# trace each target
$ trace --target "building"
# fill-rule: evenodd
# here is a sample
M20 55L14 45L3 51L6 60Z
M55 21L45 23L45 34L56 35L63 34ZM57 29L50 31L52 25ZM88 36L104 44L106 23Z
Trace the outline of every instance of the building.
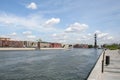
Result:
M62 47L61 43L56 43L46 42L42 42L28 41L20 41L10 40L10 38L0 38L0 47L13 47L24 48L22 47L27 48L61 48Z
M10 38L8 38L0 37L0 47L9 47L9 44Z
M73 45L71 44L62 44L62 48L73 48Z
M40 48L50 48L50 43L48 42L40 42Z
M62 48L62 44L60 43L50 43L50 47L53 48Z
M23 47L23 41L8 41L8 47L15 47L19 48Z
M0 47L2 47L2 40L0 40Z
M10 40L10 38L6 38L0 37L0 40Z
M72 47L77 48L88 48L88 44L76 44Z
M37 46L37 42L31 41L23 41L23 43L24 47L31 48L36 48Z

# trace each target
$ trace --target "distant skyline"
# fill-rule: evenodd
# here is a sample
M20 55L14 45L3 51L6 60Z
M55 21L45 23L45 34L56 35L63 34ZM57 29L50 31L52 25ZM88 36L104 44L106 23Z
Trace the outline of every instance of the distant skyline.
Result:
M120 31L120 0L0 0L0 37L7 37L18 40L31 40L35 41L39 39L42 39L43 41L54 42L67 43L94 44L94 34L97 33L98 40L98 44L111 43L120 43L120 35L119 37Z

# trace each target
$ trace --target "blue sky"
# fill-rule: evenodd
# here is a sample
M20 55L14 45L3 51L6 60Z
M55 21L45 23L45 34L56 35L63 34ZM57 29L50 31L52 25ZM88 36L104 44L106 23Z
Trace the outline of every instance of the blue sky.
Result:
M97 33L98 38L98 42L99 44L108 43L119 43L120 41L120 36L119 38L120 30L120 23L119 25L120 17L120 0L73 0L25 0L0 0L0 37L9 37L13 39L20 40L34 40L34 41L40 38L44 41L52 42L71 43L82 43L93 44L94 40L94 33Z

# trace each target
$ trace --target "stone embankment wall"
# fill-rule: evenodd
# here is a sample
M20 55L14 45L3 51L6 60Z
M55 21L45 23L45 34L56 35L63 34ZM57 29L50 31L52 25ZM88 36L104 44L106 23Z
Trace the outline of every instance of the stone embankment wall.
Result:
M98 60L96 63L96 65L94 67L87 80L103 80L102 77L102 73L103 75L102 70L102 66L103 56L105 51L103 51Z

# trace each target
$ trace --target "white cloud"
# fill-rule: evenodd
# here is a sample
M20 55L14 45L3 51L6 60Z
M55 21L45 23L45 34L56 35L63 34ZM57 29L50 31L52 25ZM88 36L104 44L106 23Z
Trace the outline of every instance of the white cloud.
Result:
M17 36L17 34L18 33L14 32L10 34L8 35L10 36Z
M96 33L98 38L101 39L106 39L104 40L109 39L107 40L113 39L112 35L111 37L109 33L105 33L98 30L94 32Z
M30 31L26 31L22 33L24 34L22 35L31 35L33 33Z
M96 34L100 34L102 32L98 30L95 31Z
M27 8L32 9L37 9L37 4L35 2L31 2L31 3L27 5Z
M56 33L51 36L54 38L51 38L55 41L65 43L72 43L75 44L73 43L86 44L93 44L94 46L94 34L97 32L97 37L98 45L106 43L112 43L114 41L114 37L109 34L110 33L102 32L98 30L98 31L96 31L92 33L84 34L86 33L77 34L73 34L61 33L57 33L56 35Z
M89 33L88 34L84 34L80 36L79 35L78 41L80 39L82 41L92 42L90 41L94 39L94 35Z
M94 35L90 33L86 34L83 34L76 37L77 42L76 40L76 42L82 44L93 44L94 39Z
M23 33L19 35L23 40L23 36L25 39L27 35L33 35L32 34L31 30L32 31L34 32L35 31L39 33L47 33L47 34L51 33L51 34L55 32L55 33L61 31L62 29L57 30L56 27L53 26L61 21L60 20L59 18L55 18L47 19L42 16L39 14L35 14L29 15L25 17L20 17L12 14L0 13L0 24L1 28L3 26L5 27L2 29L6 29L12 31L13 31L14 28L14 31L19 31L28 30L30 31L21 32ZM51 25L54 27L46 27L44 26L46 22ZM7 35L6 33L5 35ZM27 36L29 37L31 36ZM44 37L43 35L42 37ZM12 36L11 38L13 38Z
M112 40L115 39L111 36L107 37L108 40Z
M65 33L61 33L57 34L55 33L51 36L56 37L64 37L65 35Z
M44 25L47 26L53 26L54 24L58 24L60 21L60 19L58 18L52 18L48 20L47 20Z
M107 38L108 35L109 37L109 33L105 33L98 30L94 32L96 33L98 38L100 39Z
M98 43L101 44L108 44L106 43L110 44L108 43L113 43L114 39L115 38L108 33L102 32L98 30L96 31L95 31L94 35L96 32L98 39Z
M58 35L55 33L51 36L56 37Z
M7 35L1 35L0 33L0 37L1 37L5 38L3 37L7 38L5 37L9 38L9 36Z
M98 38L104 38L108 36L108 33L100 33L99 35L98 33Z
M92 34L90 33L86 34L89 36L92 36Z
M76 22L76 23L70 25L65 31L66 32L81 32L87 29L88 27L89 26L85 24L81 24Z
M97 36L97 41L98 45L101 44L108 43L112 43L114 40L113 36L112 36L108 33L102 32L98 30L92 33L84 34L77 36L76 35L76 39L77 41L75 42L85 43L90 44L94 44L94 35L96 32Z
M64 33L60 33L56 34L56 33L52 35L52 36L54 40L54 41L58 42L62 42L62 43L67 41L68 40L68 36Z
M56 24L60 22L60 19L58 18L53 18L49 20L50 19L46 19L42 17L40 16L42 15L37 14L31 15L24 17L19 17L17 16L4 13L5 14L0 14L0 25L2 25L6 26L10 29L14 28L15 29L29 29L37 31L45 32L49 32L47 31L51 32L57 30L55 29L57 28L53 27L55 23ZM44 27L46 26L53 26L51 27ZM11 27L13 28L10 28Z
M31 39L35 39L37 37L34 35L28 35L27 38Z
M30 16L24 17L20 17L13 15L4 14L0 14L0 23L5 25L8 26L9 25L10 26L14 26L19 27L17 26L25 27L29 28L38 27L39 23L35 17L37 16ZM40 17L39 15L38 17ZM39 20L41 20L40 18Z
M35 40L36 38L36 36L31 33L33 32L29 31L25 31L22 33L25 39L26 38L31 40Z
M75 33L82 32L88 28L88 25L84 24L76 23L72 24L65 30L61 29L60 31L59 29L55 31L54 32L53 28L55 29L55 27L45 27L44 25L49 26L54 26L54 25L59 23L60 21L60 19L58 18L44 19L46 18L40 17L42 16L38 14L26 16L27 17L20 17L13 15L4 14L0 14L0 25L2 24L6 25L8 30L10 29L12 30L18 28L18 30L30 30L30 31L26 31L19 35L19 37L17 33L14 32L10 34L8 35L10 36L6 35L11 38L12 38L18 37L20 40L20 36L23 40L26 39L30 39L35 40L36 38L36 37L31 31L37 31L47 33L47 36L46 37L50 37L50 35L53 33L57 33L52 35L53 39L52 37L51 41L62 42L62 41L65 42L76 42L77 40L81 40L77 43L86 42L93 43L94 41L94 33L91 33L87 34L83 33L79 34L67 34L67 32L73 32ZM95 33L97 33L98 38L99 42L103 42L107 41L108 42L114 39L109 33L102 32L98 30ZM51 29L51 33L49 34L48 30L49 28ZM13 35L17 35L17 36L15 36ZM47 38L46 39L47 42Z

